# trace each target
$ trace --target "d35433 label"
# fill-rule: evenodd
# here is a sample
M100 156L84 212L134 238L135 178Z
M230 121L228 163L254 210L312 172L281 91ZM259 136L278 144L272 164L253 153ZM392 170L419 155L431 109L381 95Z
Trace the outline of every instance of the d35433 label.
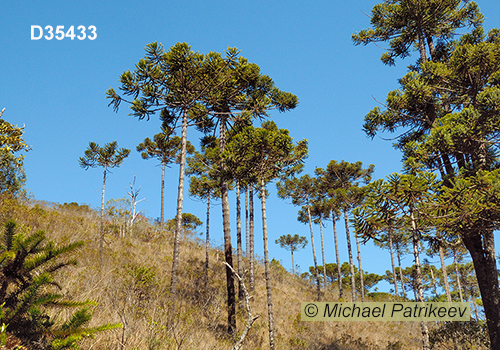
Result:
M48 25L44 27L37 25L31 25L31 40L38 40L42 39L51 40L55 38L57 40L69 39L74 40L75 38L79 40L95 40L97 37L97 28L93 25L87 27L82 25L78 26L75 31L75 26L70 26L66 31L63 26L59 25L55 27Z

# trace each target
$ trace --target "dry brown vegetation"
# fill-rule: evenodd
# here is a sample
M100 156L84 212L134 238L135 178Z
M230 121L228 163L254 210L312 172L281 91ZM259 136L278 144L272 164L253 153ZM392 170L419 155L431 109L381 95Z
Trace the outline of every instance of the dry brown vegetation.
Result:
M20 204L11 199L3 198L0 204L0 224L11 218L15 220L23 230L45 230L49 238L59 242L86 241L85 245L77 253L78 266L63 270L57 277L67 298L78 300L93 300L97 302L91 326L110 322L123 323L122 328L99 333L95 338L86 340L80 348L98 350L127 349L231 349L236 341L226 336L226 320L225 267L222 263L223 252L213 248L210 254L210 284L205 288L204 277L204 246L191 237L184 237L181 250L181 263L179 279L179 294L175 300L170 300L168 292L172 259L172 235L169 231L160 235L151 224L139 223L131 235L124 238L114 234L110 225L106 236L104 266L99 270L99 214L85 206L51 204L32 201ZM272 269L276 327L276 344L278 349L336 349L341 350L370 349L420 349L420 326L416 323L376 322L300 322L300 302L314 300L316 295L312 285L291 274L280 265L275 263ZM267 349L268 343L266 294L263 267L259 263L256 270L256 287L254 292L250 292L252 313L261 315L254 324L243 345L243 349ZM238 311L238 336L244 329L247 317L242 303ZM334 301L339 300L336 292L327 291L323 300ZM65 311L60 311L60 316L65 317Z

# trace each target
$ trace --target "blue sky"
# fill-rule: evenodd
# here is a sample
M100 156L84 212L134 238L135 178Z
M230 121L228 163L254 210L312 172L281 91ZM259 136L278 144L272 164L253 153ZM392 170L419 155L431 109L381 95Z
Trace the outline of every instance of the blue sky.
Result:
M271 117L280 127L289 129L295 140L308 139L310 154L304 172L311 174L315 167L325 167L331 159L375 165L374 179L400 170L400 154L391 147L391 142L377 138L369 140L361 130L364 115L392 90L413 60L398 61L396 67L384 66L379 59L384 50L374 45L357 47L352 44L351 34L369 26L368 14L377 2L364 0L344 1L206 1L196 0L174 1L109 1L90 2L21 0L1 3L0 42L0 59L2 70L0 89L0 108L6 108L3 118L11 123L25 126L25 138L32 148L25 161L27 188L37 199L60 203L75 202L100 206L102 172L99 168L86 171L79 167L78 161L91 140L101 144L116 140L120 146L132 149L131 156L107 178L106 199L124 197L134 174L141 189L140 198L147 198L137 206L150 217L159 217L161 172L154 160L143 161L134 148L146 138L159 132L159 120L140 121L128 115L129 109L124 105L115 114L105 98L105 91L110 87L119 88L118 75L127 70L133 70L136 62L144 56L144 47L155 40L168 48L178 42L188 42L194 51L205 53L237 46L248 60L259 65L263 73L269 75L280 89L298 95L301 104L294 110L283 114L276 112ZM310 239L308 227L296 221L298 208L277 198L273 184L268 202L268 219L271 256L282 260L285 267L291 268L290 254L273 243L282 234L300 234ZM98 32L96 40L30 40L31 25L50 26L95 26ZM389 254L369 244L362 246L363 269L381 274L390 268ZM177 192L178 166L167 169L165 212L166 219L174 217ZM500 27L500 2L489 0L479 2L487 28ZM216 245L222 244L221 207L214 204L211 218L212 236ZM296 254L296 262L304 273L312 263L311 245ZM204 220L205 205L189 198L186 191L185 209ZM326 262L335 262L331 223L325 229ZM233 243L235 247L235 202L234 195L230 196ZM256 232L260 234L260 205L256 203ZM188 137L197 146L200 135L191 129ZM256 235L256 252L262 256L261 234ZM340 246L345 247L345 233L339 221ZM315 227L316 252L320 252L319 227ZM341 261L347 261L346 248L342 248ZM411 264L411 256L406 256L405 264Z

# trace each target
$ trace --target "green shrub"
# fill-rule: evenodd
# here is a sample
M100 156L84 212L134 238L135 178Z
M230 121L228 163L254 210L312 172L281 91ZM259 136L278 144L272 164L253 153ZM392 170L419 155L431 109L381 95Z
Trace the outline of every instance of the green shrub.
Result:
M88 301L82 302L76 302L64 300L61 294L54 292L61 288L54 279L55 273L67 266L76 264L76 260L62 259L62 256L67 256L83 245L83 241L64 245L59 245L47 240L43 231L39 231L31 234L15 233L16 225L12 220L5 224L5 231L0 237L0 306L0 324L5 325L2 333L12 335L21 341L24 345L33 350L44 349L56 350L63 349L78 349L78 343L82 338L90 336L96 332L120 326L108 324L95 328L85 328L92 316L87 306L94 304ZM54 307L79 308L66 322L53 319L48 313L49 309Z
M476 321L474 318L466 322L444 322L438 327L432 330L429 337L431 348L436 349L490 349L489 337L487 327L485 321Z

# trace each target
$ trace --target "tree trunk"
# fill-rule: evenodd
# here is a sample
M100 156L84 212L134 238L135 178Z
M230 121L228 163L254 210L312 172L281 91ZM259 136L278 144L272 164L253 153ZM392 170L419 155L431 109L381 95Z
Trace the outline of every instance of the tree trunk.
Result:
M416 279L412 280L414 281L411 281L414 293L414 297L415 301L418 301L419 299L417 289L418 289L416 283Z
M326 269L325 254L324 247L323 230L323 226L322 221L320 216L320 223L319 221L320 229L321 242L322 256L323 265L324 283L324 288L326 291L327 285L327 278Z
M476 319L476 321L479 321L479 314L477 310L477 302L476 295L477 297L476 291L473 285L470 285L470 289L469 292L472 303L472 306L474 306L474 315Z
M339 290L339 299L342 300L343 298L343 289L342 282L341 269L339 253L337 236L336 223L335 214L333 210L332 213L332 218L333 226L334 240L336 257L337 269L338 276Z
M392 227L389 227L388 232L389 246L390 250L391 262L393 277L394 286L395 290L395 295L398 296L399 296L397 283L397 277L395 268L394 257L393 248L392 231Z
M456 250L457 249L453 248L454 266L456 277L457 288L459 292L460 302L462 302L464 301L460 279L456 254Z
M477 292L473 284L470 284L469 287L469 294L471 301L473 305L475 318L477 320L479 320L478 310L477 309Z
M477 308L476 296L473 293L472 295L472 302L473 304L475 317L476 321L479 321L479 316Z
M210 209L210 191L207 196L207 208L206 229L206 251L205 272L205 288L208 287L209 277L209 251L210 247L209 234L209 229Z
M428 47L429 47L429 52L430 60L433 61L435 56L435 49L434 44L432 40L432 36L428 35L426 35Z
M164 216L164 194L165 174L165 162L162 161L162 170L161 189L161 204L160 223L160 230L163 230Z
M231 234L230 229L229 206L227 183L225 176L221 180L221 187L222 209L223 219L224 241L225 261L233 268L232 253ZM226 266L227 293L228 311L228 333L234 336L236 333L236 298L233 274L229 266ZM220 125L220 149L221 153L224 152L226 139L225 118L221 118ZM222 173L224 173L226 168L224 161L222 159L221 166Z
M316 278L317 290L317 299L319 302L321 295L320 285L319 276L319 271L317 265L317 261L314 242L313 230L311 216L309 204L307 204L307 211L311 237L311 244L312 248L314 265Z
M435 296L437 297L438 295L436 282L432 267L433 266L429 265L430 275L431 273L431 278L433 286Z
M295 276L294 265L294 258L293 254L294 250L292 249L291 250L292 267L292 272L293 276Z
M123 237L125 237L125 232L128 232L129 236L132 236L132 224L133 226L135 212L134 207L134 199L133 192L129 192L131 193L130 198L131 196L130 207L130 218L126 224L126 229L124 230Z
M399 272L401 285L402 289L402 296L405 300L406 298L406 293L404 281L401 264L401 258L399 246L399 243L396 243L396 251L397 255Z
M267 232L266 209L265 186L264 178L260 180L261 192L262 214L263 232L264 254L265 274L266 284L267 298L268 310L269 332L270 349L274 350L274 328L273 305L272 300L271 279L269 263L268 242Z
M442 274L443 272L443 278L444 282L447 301L450 302L452 301L451 295L448 278L446 267L444 259L444 253L443 248L440 244L439 248L439 252L441 264Z
M362 267L361 263L360 248L359 243L359 239L357 235L355 235L356 239L357 253L358 266L359 266L360 279L361 299L362 302L364 302L364 280Z
M474 266L486 317L491 346L491 349L500 349L500 293L498 281L498 273L496 263L493 232L489 230L467 233L462 234L462 239L466 247L469 251L473 260Z
M355 276L353 260L351 244L349 230L349 226L348 221L347 212L348 211L344 210L344 214L345 224L346 234L348 253L350 267L351 281L351 292L352 301L353 303L356 299L355 288Z
M102 193L101 206L101 212L100 237L100 246L99 250L100 258L100 267L102 267L103 263L103 252L104 232L104 214L105 194L105 185L107 173L107 166L104 166L103 179Z
M173 260L172 265L170 293L173 296L177 295L177 284L180 250L180 240L182 225L183 196L184 188L185 165L187 142L187 120L188 114L184 110L182 120L182 130L181 145L180 162L179 175L178 194L176 216L176 226L174 236Z
M420 55L421 63L423 64L427 62L427 55L425 45L424 36L420 27L417 29L418 45Z
M248 260L250 254L249 245L249 216L248 197L248 187L246 187L245 190L245 213L246 233L246 256Z
M238 276L243 276L242 255L242 243L241 220L241 198L240 183L237 179L236 186L236 208L237 230L237 250L238 272ZM244 298L243 290L240 281L238 281L238 297L241 302Z
M422 281L422 275L419 257L419 238L417 232L416 221L414 215L412 211L410 211L410 216L412 228L412 236L413 248L415 263L415 274L416 294L418 297L418 301L423 303L424 301ZM423 345L422 349L426 350L430 349L428 329L426 323L421 321L422 339Z
M249 183L249 225L250 253L249 257L250 267L250 290L254 292L255 284L255 278L254 269L255 265L254 252L254 216L253 193L253 183Z

